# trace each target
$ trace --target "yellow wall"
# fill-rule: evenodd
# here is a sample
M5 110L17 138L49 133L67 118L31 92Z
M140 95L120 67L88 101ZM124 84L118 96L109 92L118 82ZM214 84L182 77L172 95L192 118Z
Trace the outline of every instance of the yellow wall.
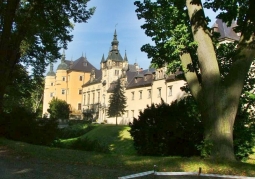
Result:
M70 104L71 109L71 113L76 114L80 114L82 117L82 85L86 83L89 79L90 75L90 73L80 72L75 71L57 70L56 75L57 76L46 76L45 81L44 95L43 108L43 114L49 113L46 111L49 107L49 102L52 100L53 96L59 99L64 100L69 104ZM80 102L81 110L78 110L78 105ZM79 89L80 91L81 89L80 94L79 93Z

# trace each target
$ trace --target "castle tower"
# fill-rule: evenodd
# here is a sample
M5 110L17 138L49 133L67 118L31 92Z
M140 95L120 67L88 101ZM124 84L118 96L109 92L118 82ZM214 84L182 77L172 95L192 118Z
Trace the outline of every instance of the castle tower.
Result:
M108 56L105 60L104 57L104 55L101 61L101 67L103 75L102 76L102 80L107 82L106 87L107 88L109 88L110 83L117 80L121 75L122 73L122 69L127 66L128 63L126 54L125 52L125 56L124 60L120 53L118 48L119 44L119 42L117 38L117 34L116 29L115 29L113 37L113 41L111 43L111 48L109 51Z
M47 114L48 113L47 110L49 107L49 103L55 95L55 79L56 75L54 71L53 70L53 64L51 63L50 65L50 69L45 78L45 85L44 92L43 109L43 114Z
M68 87L68 85L67 80L68 82L67 75L67 70L69 69L68 66L65 61L65 54L64 50L62 56L61 61L62 62L58 65L56 74L56 78L55 91L56 95L58 98L59 99L67 101Z

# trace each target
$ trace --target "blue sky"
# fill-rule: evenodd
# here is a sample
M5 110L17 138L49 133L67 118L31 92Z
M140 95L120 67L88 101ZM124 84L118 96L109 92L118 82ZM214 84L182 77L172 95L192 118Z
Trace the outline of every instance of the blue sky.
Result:
M148 59L146 53L140 51L141 46L147 43L151 43L150 38L145 35L144 30L139 27L143 24L143 20L138 20L135 11L136 7L134 4L135 0L90 0L87 7L91 7L95 6L96 8L95 14L89 19L87 23L80 24L76 24L72 33L73 35L73 41L69 43L68 48L65 52L66 58L68 60L75 60L86 54L87 60L98 69L99 69L103 53L107 57L113 38L114 31L116 26L117 36L119 43L119 49L122 56L124 57L125 51L126 49L128 60L130 64L137 62L141 68L147 69L150 64L150 59ZM212 23L215 19L215 15L210 12L209 14L206 12L208 16L212 18ZM60 60L54 65L54 70L60 62Z

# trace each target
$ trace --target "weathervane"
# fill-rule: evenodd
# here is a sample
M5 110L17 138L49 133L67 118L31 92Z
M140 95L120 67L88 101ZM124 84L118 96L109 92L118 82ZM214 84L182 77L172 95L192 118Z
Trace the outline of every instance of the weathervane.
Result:
M116 28L116 27L118 24L118 22L115 26L115 30Z

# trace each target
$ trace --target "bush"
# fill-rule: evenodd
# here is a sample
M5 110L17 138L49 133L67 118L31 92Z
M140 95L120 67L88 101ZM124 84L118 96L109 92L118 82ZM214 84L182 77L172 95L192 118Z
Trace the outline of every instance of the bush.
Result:
M134 118L133 125L132 123L130 133L134 140L134 146L137 151L139 155L171 155L186 156L199 155L199 152L196 146L202 141L203 137L203 128L196 107L192 98L188 97L180 101L174 101L171 105L167 104L162 101L161 104L153 104L149 106L142 112L141 111L138 119Z
M72 125L70 126L59 130L58 138L63 139L73 138L81 136L92 130L95 126L89 124L85 124L81 123L82 124L78 124Z
M87 138L79 138L73 142L70 146L71 149L80 150L88 151L92 151L104 153L109 153L109 147L102 144L100 144L98 140L90 140L90 139L86 137Z
M255 145L255 124L250 122L252 121L251 120L247 111L245 111L240 108L239 109L239 110L235 120L234 129L234 133L233 137L234 141L234 150L237 160L244 160L248 159L249 155L252 154L253 154L253 148Z
M14 107L11 112L7 113L3 113L0 120L0 126L1 136L5 137L8 139L26 142L28 143L42 145L50 145L56 137L57 133L57 122L53 120L49 120L43 119L39 121L36 120L36 114L31 112L25 108L21 107Z

